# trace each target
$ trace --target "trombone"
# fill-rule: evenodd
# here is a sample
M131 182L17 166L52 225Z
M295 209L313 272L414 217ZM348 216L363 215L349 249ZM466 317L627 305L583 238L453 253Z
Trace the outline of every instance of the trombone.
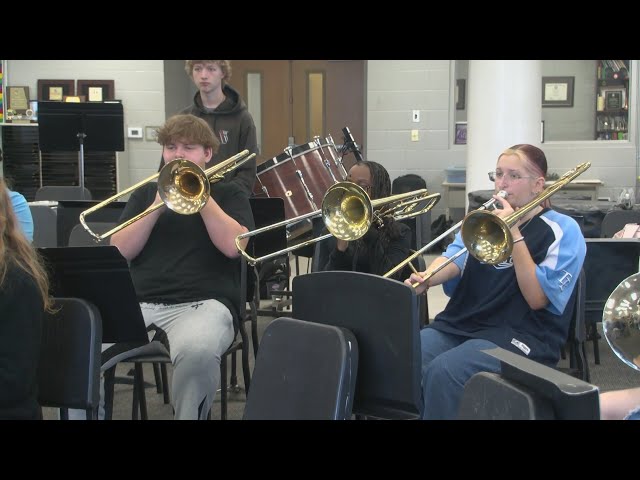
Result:
M591 166L591 162L584 162L566 173L527 204L503 219L486 210L486 206L491 203L491 200L478 209L467 214L464 219L449 230L383 275L386 278L394 273L445 236L453 229L461 224L461 236L465 247L422 278L428 280L445 267L463 254L467 252L479 261L493 265L501 263L511 255L513 247L513 239L510 229L517 221L559 190L583 173ZM420 284L416 282L411 286L415 288Z
M88 209L80 213L79 220L86 231L97 241L101 241L165 205L176 213L188 215L197 213L204 207L210 195L210 183L215 183L223 179L224 175L232 171L253 158L256 154L250 154L248 149L243 151L205 170L196 164L183 158L178 158L168 163L157 173ZM123 196L156 179L158 184L158 192L163 202L152 206L138 215L102 234L97 234L90 229L86 222L85 217L111 203Z
M440 193L428 194L427 189L422 189L395 195L375 200L371 200L363 188L351 182L345 181L336 183L328 189L323 198L321 209L248 232L242 234L236 237L236 246L239 252L247 261L251 265L276 257L294 250L323 240L333 236L341 240L350 241L356 240L364 236L374 221L381 227L385 216L392 216L396 221L414 217L425 213L435 206L440 199ZM321 216L329 233L281 250L256 258L250 256L240 245L241 240L278 228L304 220Z

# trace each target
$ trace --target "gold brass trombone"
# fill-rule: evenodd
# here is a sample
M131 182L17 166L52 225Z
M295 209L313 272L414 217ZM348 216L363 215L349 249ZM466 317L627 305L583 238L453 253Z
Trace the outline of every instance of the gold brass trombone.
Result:
M561 178L548 187L531 201L510 215L503 219L484 209L475 210L466 215L461 224L461 236L465 247L422 278L428 280L450 263L466 252L482 262L493 265L501 263L511 255L513 247L513 240L510 228L521 218L563 187L583 173L591 166L591 162L585 162L564 174ZM432 245L435 241L429 244L401 263L382 276L387 278ZM415 282L412 287L416 287L420 284ZM436 241L441 240L440 236Z
M386 278L390 277L407 264L411 265L412 261L419 256L446 237L451 233L460 228L463 223L464 219L454 225L417 251L387 272L382 276ZM482 210L489 209L493 207L497 199L491 198L477 209ZM504 191L499 191L497 195L502 198L506 198L508 192ZM461 251L466 252L466 248ZM415 284L416 287L419 284Z
M79 217L80 222L87 232L99 242L165 205L176 213L187 215L198 213L204 206L210 195L210 183L215 183L223 179L224 175L232 171L253 158L255 154L249 155L249 150L245 150L205 170L194 163L183 158L178 158L168 163L157 173L88 209L82 212ZM158 184L158 191L163 203L154 205L138 215L102 234L97 234L90 229L85 221L85 217L123 196L156 179Z
M236 237L236 244L238 251L247 261L251 265L276 257L294 250L320 241L333 236L342 240L351 241L359 239L367 232L374 221L382 226L384 216L392 216L396 221L417 216L430 210L440 200L440 193L428 194L427 189L422 189L378 199L372 201L364 189L354 183L345 181L336 183L328 189L323 198L321 209L248 232L242 234ZM318 216L322 217L326 227L331 233L320 236L290 247L256 258L250 256L240 245L241 240L281 227Z

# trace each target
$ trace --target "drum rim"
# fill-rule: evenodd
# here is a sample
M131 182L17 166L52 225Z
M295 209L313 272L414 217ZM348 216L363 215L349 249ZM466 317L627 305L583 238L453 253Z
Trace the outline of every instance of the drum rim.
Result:
M296 158L297 157L312 151L327 147L332 148L337 152L337 150L334 145L328 142L326 143L320 143L319 145L314 142L307 142L307 143L299 145L293 148L290 155L285 151L276 156L269 159L257 166L257 174L263 173L281 164Z
M272 157L272 158L264 162L256 167L257 175L264 173L274 168L291 160L291 157L281 161L276 158L278 157Z

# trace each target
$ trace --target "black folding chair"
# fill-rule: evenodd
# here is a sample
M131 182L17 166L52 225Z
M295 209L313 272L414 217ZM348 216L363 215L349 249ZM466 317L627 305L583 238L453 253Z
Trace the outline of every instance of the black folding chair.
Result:
M86 410L87 419L97 419L100 393L100 377L102 330L102 320L97 307L91 302L77 298L54 298L55 313L47 314L44 320L38 372L38 399L41 406L60 408L60 419L68 419L68 408Z
M243 419L248 420L346 420L351 418L358 366L358 343L351 332L343 328L282 317L271 322L265 330L253 373L252 386L247 398Z

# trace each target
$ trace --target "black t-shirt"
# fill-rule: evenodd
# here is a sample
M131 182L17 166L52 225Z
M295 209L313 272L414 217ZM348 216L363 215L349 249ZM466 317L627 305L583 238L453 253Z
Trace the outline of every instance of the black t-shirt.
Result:
M34 279L18 267L10 266L0 290L0 419L41 419L41 410L37 401L37 372L42 335L42 326L44 311L43 300Z
M174 304L209 299L215 299L226 305L234 316L238 316L238 307L240 303L240 259L229 259L215 247L211 241L201 214L182 215L165 208L153 229L147 242L138 256L131 261L130 269L139 302ZM228 215L250 230L254 228L253 217L247 195L236 184L216 182L211 189L212 197ZM119 220L124 221L142 212L153 203L157 190L157 183L148 183L133 193Z

